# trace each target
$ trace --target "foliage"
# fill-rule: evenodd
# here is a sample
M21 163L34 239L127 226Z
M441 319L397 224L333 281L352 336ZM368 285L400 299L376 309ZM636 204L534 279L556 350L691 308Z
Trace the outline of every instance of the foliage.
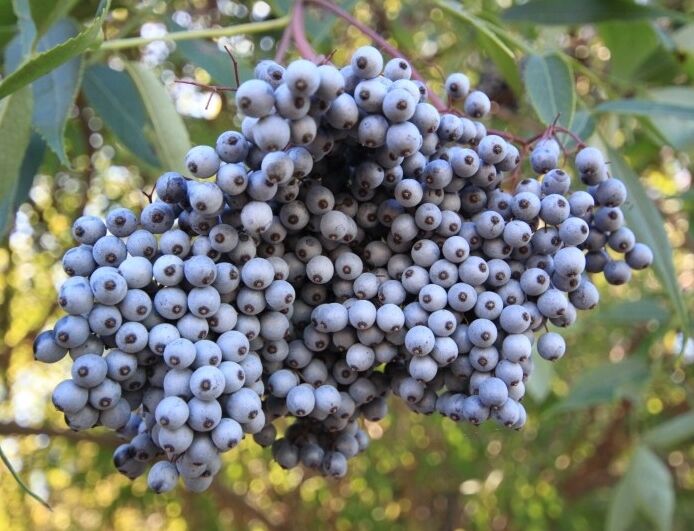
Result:
M368 425L371 437L381 440L356 461L348 478L337 483L297 470L286 472L260 458L262 450L249 444L231 456L213 492L196 497L180 492L159 499L146 492L143 478L132 485L113 471L109 460L116 441L98 433L84 436L68 432L47 399L47 391L66 374L67 365L47 368L31 361L32 338L56 318L54 285L61 274L54 265L70 242L69 225L82 211L99 215L115 205L139 208L160 171L178 167L189 144L211 143L219 132L237 126L232 97L191 85L174 84L173 79L228 85L235 82L223 46L230 45L246 79L255 60L273 55L294 3L288 1L248 2L75 1L14 0L0 3L0 40L4 47L4 77L0 83L0 302L0 441L4 454L31 489L49 501L53 514L23 494L10 473L1 472L0 528L60 528L276 528L519 529L688 529L694 526L692 382L693 345L685 340L691 333L694 233L688 217L694 208L689 165L694 151L694 5L691 0L639 3L628 0L532 0L514 5L510 0L342 2L342 7L409 57L436 93L442 90L441 72L465 71L497 102L491 126L525 131L530 138L560 114L560 123L581 137L606 144L613 171L629 184L631 201L626 215L657 256L654 272L641 273L618 301L608 285L600 285L603 303L568 333L569 354L560 367L539 363L526 401L530 422L521 433L463 427L441 419L413 417L396 408L381 426ZM306 1L305 26L312 47L340 63L367 38L313 2ZM576 143L566 135L568 150Z

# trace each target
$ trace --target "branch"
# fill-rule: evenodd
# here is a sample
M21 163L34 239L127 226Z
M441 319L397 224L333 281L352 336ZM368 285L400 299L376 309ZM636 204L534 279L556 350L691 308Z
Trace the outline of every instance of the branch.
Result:
M303 0L308 4L316 6L331 12L335 15L352 25L369 38L380 47L388 54L394 57L401 58L409 62L412 69L412 74L414 78L426 84L426 80L417 70L410 59L399 50L393 46L384 38L371 28L355 18L342 8L328 0ZM439 110L445 110L447 107L444 103L433 91L429 90L429 98L432 104ZM294 16L300 14L295 11ZM298 5L303 2L297 2Z
M0 436L18 436L43 435L61 437L76 441L82 441L86 440L95 442L101 445L116 446L119 442L118 437L113 436L68 430L64 430L53 428L49 426L33 427L29 427L21 426L13 422L9 423L0 423Z
M292 37L298 52L304 58L315 62L318 57L318 55L311 45L306 36L304 21L304 11L303 0L297 0L291 15L291 27Z
M142 46L157 41L179 41L201 39L208 39L232 36L242 34L260 33L282 28L286 26L289 22L289 16L284 16L278 18L269 20L235 25L221 28L209 28L197 30L184 31L168 33L160 37L138 37L108 40L103 42L100 48L102 50L116 50Z
M292 25L288 24L285 28L278 44L275 56L275 62L282 64L285 58L292 41Z

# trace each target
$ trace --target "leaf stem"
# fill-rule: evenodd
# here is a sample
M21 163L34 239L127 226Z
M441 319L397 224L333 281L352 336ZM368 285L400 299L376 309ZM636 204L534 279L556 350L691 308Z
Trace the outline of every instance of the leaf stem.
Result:
M278 18L269 20L235 25L221 28L209 28L197 30L174 32L168 33L161 37L137 37L107 40L102 43L100 49L103 50L116 50L142 46L155 41L179 41L201 39L208 39L220 37L225 37L243 34L259 33L284 28L290 21L290 16L284 16Z
M37 494L32 491L24 482L15 470L11 463L4 453L0 446L0 458L11 474L17 483L21 488L24 492L36 500L49 510L53 511L49 504L44 500Z

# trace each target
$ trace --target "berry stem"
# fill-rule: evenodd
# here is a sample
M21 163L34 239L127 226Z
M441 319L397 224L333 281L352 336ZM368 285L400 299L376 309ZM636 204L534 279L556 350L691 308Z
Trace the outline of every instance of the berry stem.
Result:
M585 141L579 136L572 131L562 126L557 125L553 127L555 132L560 132L566 134L572 138L576 142L579 149L585 147L586 145Z

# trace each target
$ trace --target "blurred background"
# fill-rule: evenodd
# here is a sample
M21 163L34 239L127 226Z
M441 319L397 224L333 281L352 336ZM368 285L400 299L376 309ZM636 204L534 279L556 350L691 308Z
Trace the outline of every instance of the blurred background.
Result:
M545 128L542 103L532 100L538 81L523 68L529 56L538 55L550 65L550 80L578 101L570 128L591 143L611 147L613 170L629 184L631 198L626 209L637 235L655 248L656 267L637 274L627 287L601 286L600 308L580 315L577 325L564 331L568 346L567 356L555 365L538 358L524 403L530 420L522 431L454 424L445 418L417 416L393 402L391 414L380 424L367 424L372 446L351 463L348 477L336 482L299 469L285 471L269 460L269 452L248 441L224 456L225 467L207 494L195 495L180 490L160 497L147 492L145 477L132 482L115 472L110 458L118 440L102 429L71 433L50 403L50 390L69 374L69 358L51 367L33 361L32 340L58 318L55 289L64 278L59 258L71 244L69 226L82 212L100 215L115 205L140 208L160 171L178 167L189 144L212 144L220 132L240 126L231 98L199 86L173 83L177 78L204 84L233 85L233 71L223 46L228 45L240 62L241 79L248 78L256 61L273 56L293 6L291 1L173 0L114 0L105 14L104 43L95 45L34 84L33 132L16 181L0 191L0 444L10 463L31 488L51 504L52 513L24 494L6 468L0 466L0 529L339 529L445 529L496 530L693 529L694 521L694 343L689 338L694 282L694 197L691 159L694 149L694 1L632 2L628 0L478 0L462 2L427 0L346 1L338 4L406 54L439 94L447 72L463 71L495 101L491 126L530 138ZM30 1L40 51L80 32L94 20L97 0ZM323 10L307 4L304 21L311 46L340 65L349 60L351 50L370 41L355 28ZM0 38L6 75L16 67L17 20L10 2L0 2ZM191 31L202 38L182 39L172 33ZM144 64L147 76L131 65Z

